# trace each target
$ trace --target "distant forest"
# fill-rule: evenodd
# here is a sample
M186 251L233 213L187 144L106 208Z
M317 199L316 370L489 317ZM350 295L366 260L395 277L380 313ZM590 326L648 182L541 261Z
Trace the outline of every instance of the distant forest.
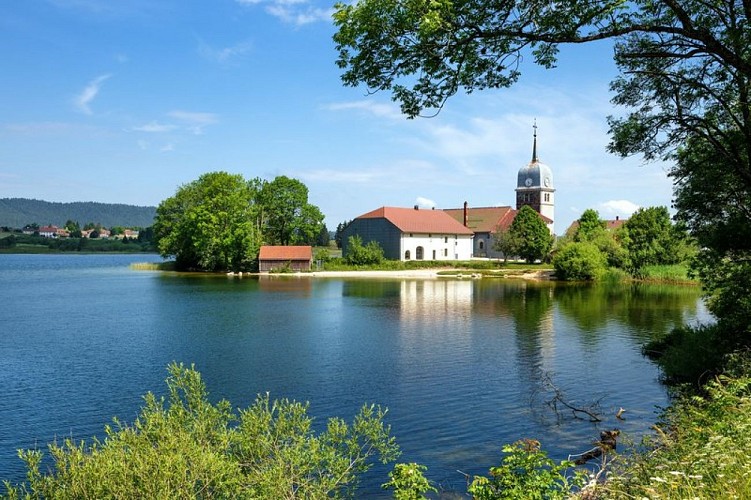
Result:
M54 225L61 227L69 220L77 222L82 226L90 222L109 228L116 226L120 226L128 228L153 226L156 207L101 203L95 202L81 202L63 203L21 198L0 198L0 227L5 226L13 228L21 228L26 225L36 223L41 226Z

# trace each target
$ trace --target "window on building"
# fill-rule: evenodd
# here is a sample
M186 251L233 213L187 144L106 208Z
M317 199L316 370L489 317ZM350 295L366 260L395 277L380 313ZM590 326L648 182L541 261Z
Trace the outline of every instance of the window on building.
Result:
M424 250L422 246L418 246L416 249L415 256L416 260L423 260L424 258Z
M481 240L479 242L479 250L483 250L484 248L484 242L485 241Z
M445 236L444 238L444 242L447 243L448 243L448 236Z
M436 250L433 250L432 253L432 259L435 260L436 260Z
M444 249L444 257L447 257L448 255L448 249Z
M406 250L405 253L405 260L410 260L411 256L410 250Z

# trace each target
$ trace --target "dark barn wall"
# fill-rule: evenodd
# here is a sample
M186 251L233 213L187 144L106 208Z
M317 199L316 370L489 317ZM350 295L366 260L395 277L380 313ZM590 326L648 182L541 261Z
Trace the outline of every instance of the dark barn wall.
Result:
M348 241L350 236L357 235L361 237L364 246L371 241L377 241L383 249L385 258L393 260L401 260L400 248L401 231L390 222L383 218L368 218L366 219L356 219L352 221L342 233L342 255L346 258L348 249Z

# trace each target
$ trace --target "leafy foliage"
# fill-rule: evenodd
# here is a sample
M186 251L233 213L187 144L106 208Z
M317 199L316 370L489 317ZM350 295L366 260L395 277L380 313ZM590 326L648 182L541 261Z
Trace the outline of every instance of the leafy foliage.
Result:
M493 246L494 250L501 252L504 257L504 261L507 261L509 257L513 257L519 255L520 242L518 241L519 236L516 232L511 232L510 229L501 230L497 231L494 237Z
M552 247L554 239L547 227L545 223L537 212L530 207L525 205L518 212L509 228L509 239L514 242L514 249L516 254L529 263L533 263L537 260L544 260L548 255Z
M202 175L199 179L180 187L175 195L163 201L158 207L154 229L161 255L165 257L174 257L180 269L198 269L212 271L239 271L251 269L255 263L260 245L260 235L258 225L259 210L255 203L256 193L254 185L245 181L241 175L232 175L225 172L215 172Z
M115 421L115 427L106 427L106 439L87 445L66 440L64 445L50 444L50 452L56 464L56 471L43 475L39 469L42 451L28 451L20 453L28 468L28 484L17 486L6 484L8 498L258 498L336 498L353 496L360 475L369 469L376 457L385 464L398 456L398 448L383 421L385 411L376 406L364 406L350 425L337 417L330 419L324 432L314 433L306 404L285 400L271 401L268 395L258 397L253 405L236 413L226 399L211 405L201 375L192 368L171 364L167 381L169 395L167 400L148 393L138 419L130 426Z
M578 221L578 225L574 237L574 241L581 242L590 242L602 236L605 232L605 223L601 220L598 212L593 209L586 209L582 214Z
M606 483L597 486L590 494L595 498L660 498L673 499L696 498L751 498L751 455L747 452L751 444L751 380L745 375L737 378L721 377L709 380L704 396L685 396L676 401L663 417L663 423L658 427L656 435L644 443L648 452L623 456L624 463L616 467ZM749 374L747 360L742 372Z
M562 247L556 254L553 260L553 264L556 273L556 277L563 280L595 280L607 270L606 258L593 243L575 242Z
M624 245L628 253L632 268L636 271L645 266L654 265L675 264L686 259L687 236L680 228L672 224L667 207L651 207L638 209L624 225Z
M358 235L349 236L347 251L345 258L347 264L360 266L367 265L374 265L379 264L384 261L384 251L377 241L372 240L365 245L362 244L362 238Z
M308 189L301 181L283 176L279 176L270 182L259 181L260 187L257 200L262 210L262 230L265 240L268 244L283 245L314 245L322 229L324 216L316 206L308 203Z
M423 495L428 492L437 492L424 475L427 467L414 463L400 463L395 465L393 470L389 474L390 480L382 485L382 489L393 489L393 497L397 500L422 500L428 498Z
M567 473L574 465L571 461L563 461L558 463L547 457L546 453L540 449L540 443L534 440L523 440L503 447L503 451L506 455L499 466L490 469L490 477L476 476L469 487L469 492L478 500L511 499L564 499L570 496L573 489L584 484L586 476L582 471L573 472L570 477Z

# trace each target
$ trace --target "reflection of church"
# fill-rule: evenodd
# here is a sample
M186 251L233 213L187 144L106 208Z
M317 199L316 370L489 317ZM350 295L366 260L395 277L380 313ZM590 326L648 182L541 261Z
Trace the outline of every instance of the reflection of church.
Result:
M492 249L495 233L508 229L522 206L528 205L541 214L550 232L554 235L554 189L552 171L550 167L540 161L537 154L537 143L536 124L534 126L532 160L518 171L516 193L516 209L509 206L499 207L483 207L471 208L466 201L463 208L443 210L474 232L473 247L473 256L480 257L503 258L502 254Z

